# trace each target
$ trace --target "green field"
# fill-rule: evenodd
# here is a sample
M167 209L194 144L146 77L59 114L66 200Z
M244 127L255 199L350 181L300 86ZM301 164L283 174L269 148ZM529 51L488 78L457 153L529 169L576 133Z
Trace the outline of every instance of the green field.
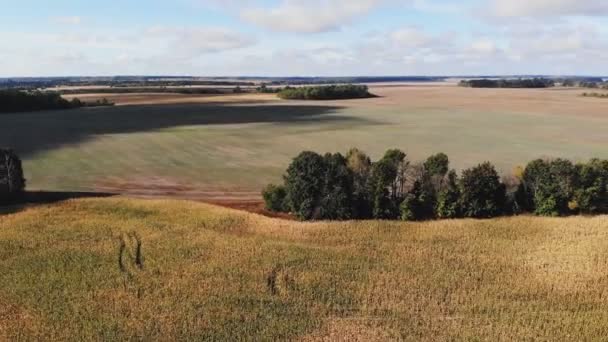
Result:
M467 167L486 160L493 161L504 173L536 157L565 157L580 161L592 157L608 158L608 118L602 117L550 114L502 112L500 108L490 112L455 109L414 109L395 106L369 106L361 99L358 104L343 108L335 102L327 103L274 102L253 105L224 104L185 104L88 108L67 111L9 114L0 116L0 146L13 147L23 157L29 189L89 191L107 187L185 186L202 189L249 190L258 191L265 183L277 181L292 157L303 150L345 152L355 145L377 159L386 149L394 147L404 150L414 162L440 150L448 154L455 168Z
M514 340L579 341L602 341L608 333L608 217L537 218L519 217L481 221L469 220L416 223L366 221L338 223L301 223L278 220L192 202L160 200L152 201L113 198L76 200L28 209L0 217L0 340L14 341L47 340L163 340L305 340L510 341Z

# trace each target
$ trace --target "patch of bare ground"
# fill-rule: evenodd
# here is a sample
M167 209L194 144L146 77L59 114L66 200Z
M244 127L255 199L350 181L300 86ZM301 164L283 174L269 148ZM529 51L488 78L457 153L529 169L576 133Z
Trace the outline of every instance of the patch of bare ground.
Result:
M240 189L227 189L208 187L200 187L174 181L166 178L156 177L128 180L107 180L98 182L96 186L97 191L104 193L123 195L128 197L141 198L168 198L198 201L257 214L269 217L293 220L294 216L283 213L276 213L266 210L259 191L255 191Z

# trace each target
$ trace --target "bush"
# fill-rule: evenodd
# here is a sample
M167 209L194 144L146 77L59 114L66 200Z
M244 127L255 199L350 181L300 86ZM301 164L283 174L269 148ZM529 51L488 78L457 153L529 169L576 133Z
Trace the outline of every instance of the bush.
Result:
M23 194L25 187L25 180L22 168L21 161L18 157L12 150L0 149L0 203L9 203L19 198Z
M504 206L506 197L506 190L504 184L501 183L497 172L491 163L487 162L463 171L460 183L461 191L461 203L464 217L483 218L488 218L500 215Z
M273 184L269 184L262 192L263 197L265 204L267 210L274 212L284 212L288 211L287 197L287 193L284 186L278 186Z

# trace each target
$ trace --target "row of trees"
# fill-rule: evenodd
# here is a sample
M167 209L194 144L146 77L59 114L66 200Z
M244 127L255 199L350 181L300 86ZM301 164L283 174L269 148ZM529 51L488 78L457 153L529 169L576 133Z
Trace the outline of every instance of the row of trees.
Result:
M106 99L98 100L95 102L84 102L76 98L70 101L63 98L59 93L55 92L30 91L12 90L0 90L0 113L19 112L31 111L64 109L77 108L85 106L108 106L113 104Z
M555 82L551 79L539 78L531 78L527 79L485 79L463 80L458 84L463 87L482 88L546 88L555 86Z
M608 213L608 161L594 159L587 163L575 164L563 159L533 161L524 168L519 168L515 175L501 179L494 166L487 162L463 171L460 175L449 167L449 159L443 152L432 156L422 163L411 163L404 152L396 149L387 151L381 159L373 163L365 153L353 148L345 157L339 153L322 155L312 152L303 152L293 160L284 177L284 185L270 185L264 189L263 194L267 209L278 212L290 212L301 220L398 219L407 221L466 217L485 218L529 212L540 215L553 216L581 213L589 214Z
M21 196L25 188L25 181L22 168L21 161L18 157L12 150L0 149L0 204L4 204L9 203Z
M346 84L344 85L313 86L307 87L286 87L278 92L278 96L283 99L302 100L327 100L346 99L365 98L374 97L369 92L367 85L360 85Z

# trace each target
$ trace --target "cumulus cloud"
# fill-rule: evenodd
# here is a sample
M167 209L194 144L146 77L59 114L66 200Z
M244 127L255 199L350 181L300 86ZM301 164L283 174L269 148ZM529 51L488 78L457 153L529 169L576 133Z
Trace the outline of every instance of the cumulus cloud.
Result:
M325 32L335 30L357 18L367 13L382 2L382 0L351 0L347 1L337 0L283 0L278 6L267 8L252 8L246 9L241 12L241 16L244 20L268 29L275 31L283 31L303 33L312 33Z
M223 28L185 28L163 27L148 28L145 33L147 39L159 39L168 42L170 50L175 53L180 51L193 55L199 55L237 49L247 47L256 43L254 38L239 32Z
M608 2L603 0L492 0L490 8L490 13L497 16L504 17L531 16L597 16L608 15Z

